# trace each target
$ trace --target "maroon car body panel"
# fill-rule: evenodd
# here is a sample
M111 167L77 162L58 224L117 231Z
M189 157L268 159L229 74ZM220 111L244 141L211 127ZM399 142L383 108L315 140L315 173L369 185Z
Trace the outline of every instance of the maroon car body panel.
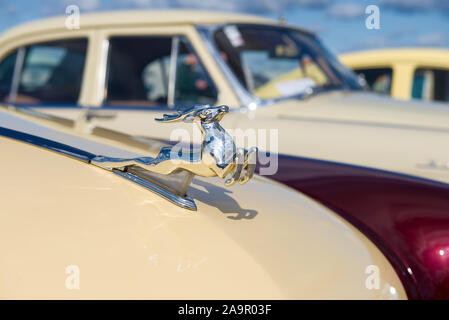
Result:
M421 178L385 171L305 158L279 155L278 172L270 177L310 196L337 212L354 225L376 244L389 260L399 275L410 299L449 299L449 185Z

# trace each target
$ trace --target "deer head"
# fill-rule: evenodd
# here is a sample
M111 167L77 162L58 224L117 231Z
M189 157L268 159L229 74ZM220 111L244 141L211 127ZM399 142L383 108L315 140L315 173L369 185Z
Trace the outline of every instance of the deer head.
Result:
M207 123L218 122L222 119L225 114L229 112L229 107L227 106L210 107L209 105L204 105L191 108L184 111L178 111L177 114L164 114L162 119L160 118L154 120L165 123L180 122L192 122L194 121L207 124Z

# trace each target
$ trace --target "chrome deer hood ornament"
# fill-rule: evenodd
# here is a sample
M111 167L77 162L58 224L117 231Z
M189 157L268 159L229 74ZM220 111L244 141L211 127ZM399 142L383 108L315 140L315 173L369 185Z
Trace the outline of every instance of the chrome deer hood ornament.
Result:
M163 147L155 158L145 157L126 159L97 156L90 161L93 164L112 171L149 189L176 204L187 209L196 210L196 206L193 200L186 193L194 175L209 177L217 176L225 180L224 185L230 186L236 183L245 184L253 177L257 159L257 148L253 147L246 151L240 148L237 149L232 138L218 122L230 111L228 106L211 107L207 106L198 106L172 114L164 114L163 118L154 120L165 123L180 122L195 122L200 128L202 135L202 144L199 152L181 152L182 149L177 146Z

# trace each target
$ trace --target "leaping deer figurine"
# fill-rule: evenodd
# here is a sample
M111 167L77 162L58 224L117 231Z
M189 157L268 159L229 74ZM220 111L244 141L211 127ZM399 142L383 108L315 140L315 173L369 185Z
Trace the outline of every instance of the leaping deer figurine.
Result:
M237 149L232 138L219 123L225 114L229 112L229 107L225 106L211 107L207 105L194 107L184 111L179 111L175 114L164 114L163 118L155 120L163 123L182 122L194 122L199 125L202 135L202 143L200 152L186 152L179 154L179 146L163 147L155 158L143 157L130 159L110 158L98 156L91 160L92 163L109 169L125 168L129 166L137 166L152 172L167 175L171 174L180 170L186 170L196 175L208 177L217 176L224 179L231 175L231 177L225 180L225 185L230 186L237 182L244 185L253 176L257 160L257 148L253 147L246 151L240 148Z

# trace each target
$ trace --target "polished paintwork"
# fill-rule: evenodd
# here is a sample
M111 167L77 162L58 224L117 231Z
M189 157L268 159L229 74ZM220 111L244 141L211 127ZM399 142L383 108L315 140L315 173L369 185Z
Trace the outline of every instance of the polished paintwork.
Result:
M279 171L273 178L294 188L321 202L355 225L381 249L400 275L410 298L419 299L449 299L449 185L437 182L380 170L375 170L336 163L297 157L279 156Z
M197 200L198 209L196 213L180 208L136 185L116 176L110 172L78 160L10 138L0 137L0 163L3 169L0 189L2 208L0 215L0 268L1 272L0 297L13 299L46 298L70 299L113 298L161 299L165 298L240 299L244 298L295 299L327 298L338 299L384 299L407 298L397 275L383 254L353 226L329 210L297 192L258 176L245 186L235 185L230 188L224 188L218 178L195 178L188 194ZM365 287L366 267L375 264L380 268L381 281L379 290L370 290ZM65 270L70 264L80 267L80 290L68 290L65 285L66 277Z

